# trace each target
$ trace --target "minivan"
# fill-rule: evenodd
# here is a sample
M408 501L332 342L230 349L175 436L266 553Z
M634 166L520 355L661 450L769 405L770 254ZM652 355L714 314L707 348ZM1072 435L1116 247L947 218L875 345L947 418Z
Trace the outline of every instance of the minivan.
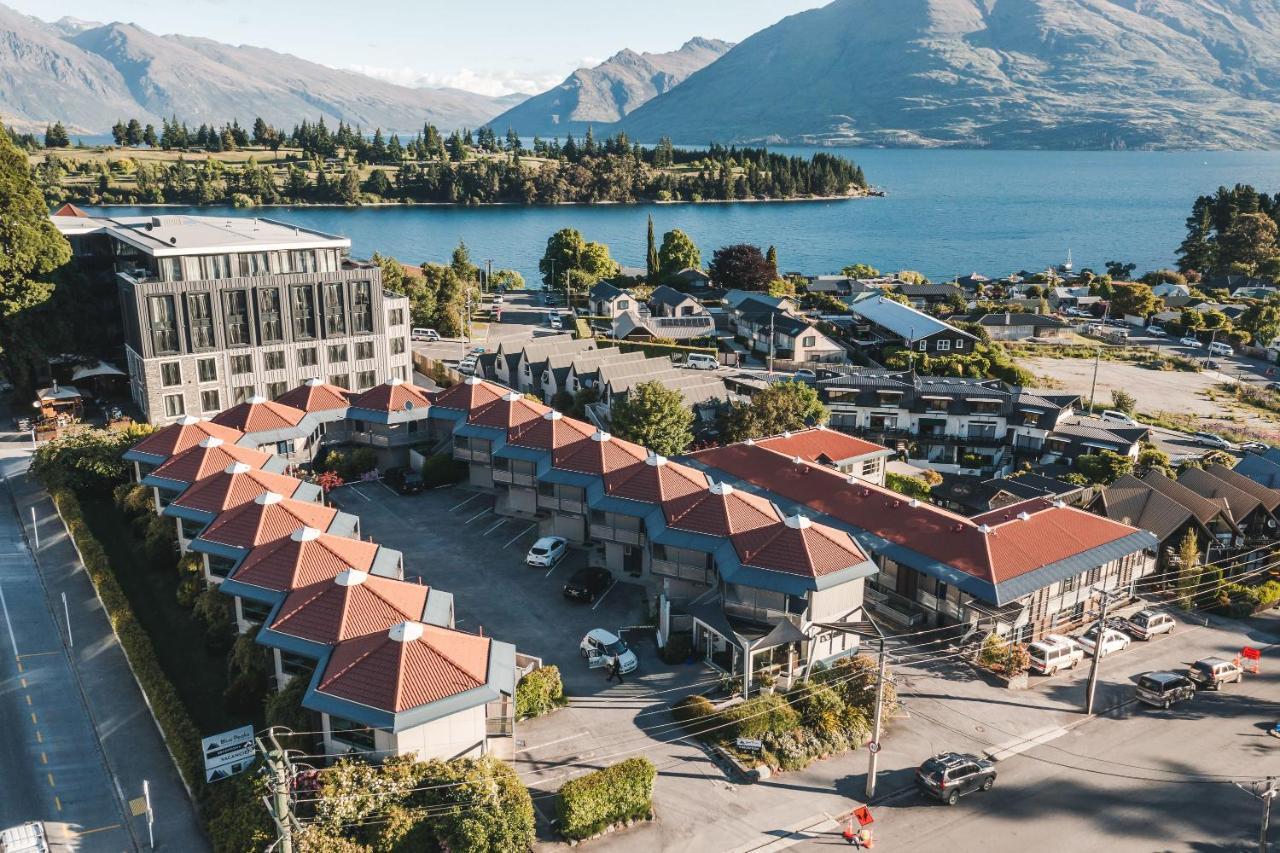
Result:
M1158 634L1172 632L1176 622L1171 615L1157 611L1144 609L1125 620L1124 629L1137 639L1148 641Z
M714 356L703 353L691 353L686 357L685 366L690 369L705 370L713 370L717 369L719 365L718 361Z
M1031 670L1046 675L1051 675L1062 669L1073 669L1084 657L1084 650L1068 638L1060 635L1048 635L1042 639L1028 644Z
M1211 354L1221 356L1232 356L1234 352L1233 348L1228 344L1220 342L1213 342L1208 349Z
M441 338L437 331L430 328L416 327L411 329L411 340L416 341L439 341Z
M1140 427L1142 425L1128 414L1124 412L1116 410L1105 410L1098 416L1103 420L1122 424L1126 426Z
M1191 698L1195 695L1196 689L1191 680L1183 675L1165 671L1157 671L1144 674L1139 677L1135 690L1136 698L1143 703L1167 709L1176 702Z

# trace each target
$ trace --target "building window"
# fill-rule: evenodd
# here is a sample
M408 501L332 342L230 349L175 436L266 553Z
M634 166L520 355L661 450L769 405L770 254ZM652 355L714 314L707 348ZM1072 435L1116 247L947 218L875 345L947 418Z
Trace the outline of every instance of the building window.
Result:
M951 347L951 342L946 339L940 339L937 343L937 351L942 352L949 351Z
M216 345L213 326L214 322L210 293L193 293L187 295L187 306L191 345L194 350L205 350L214 348Z
M388 326L399 326L404 324L404 313L403 309L396 308L398 309L391 309L388 313Z
M226 340L228 346L247 345L251 343L249 331L249 316L247 294L243 289L225 292L223 296L226 321Z
M316 335L315 300L315 293L313 287L309 285L291 287L291 306L294 335L295 339L313 339Z
M617 301L616 306L619 311L626 311L630 308L630 304L628 300L623 299Z
M329 384L346 389L350 389L348 374L338 374L329 376Z
M217 380L217 371L216 360L212 358L206 358L197 360L198 376L200 382L212 382Z
M253 369L252 355L246 354L244 355L234 355L230 356L231 372L234 375L240 375L252 373Z
M170 417L182 416L185 412L184 400L183 395L179 394L164 396L164 403L166 415Z
M266 253L246 253L238 256L239 275L243 277L265 275L269 274L269 267Z
M179 344L174 296L150 296L147 301L152 338L153 349L156 354L178 353Z
M160 275L163 281L180 281L184 280L182 258L162 258L158 260Z
M330 716L330 733L334 739L353 746L358 749L371 751L376 749L376 741L373 729L343 718Z
M259 311L260 341L264 343L281 342L283 338L281 315L280 294L277 288L269 288L258 291Z
M352 286L352 334L359 334L373 332L372 315L372 286L370 282L355 282Z
M285 367L285 358L282 349L263 352L264 370L270 371L275 370L283 370Z
M816 346L816 336L805 336L802 340L802 346L806 348L811 348Z
M965 349L964 345L965 343L963 339L957 339L954 343L954 349L958 351Z
M283 382L273 382L267 383L266 390L268 399L274 399L283 395L288 389L287 383Z
M217 412L220 408L219 392L216 390L208 390L201 392L201 406L203 412Z
M300 366L305 367L314 366L318 364L318 355L317 348L313 347L308 347L298 350L298 362Z
M366 371L360 371L357 375L357 385L359 390L364 390L373 387L376 383L376 376L375 371L370 370Z
M179 362L167 362L161 364L161 382L164 387L174 387L182 384L181 371L181 367Z
M390 350L392 355L399 355L404 353L406 349L405 340L401 337L390 338Z
M928 345L927 340L922 340L918 342L918 350L922 352L927 351Z
M346 316L343 284L339 282L322 284L323 293L325 320L325 333L327 337L346 335Z
M346 344L336 344L328 346L328 360L330 364L346 362L348 350Z
M279 455L288 455L294 453L294 440L283 440L276 443L276 453Z
M355 342L355 354L356 360L364 360L374 358L374 347L371 341Z
M233 404L237 404L245 402L254 396L254 386L238 386L233 389Z
M877 475L880 465L879 460L871 460L862 462L861 470L863 477Z
M403 365L392 368L393 377L406 382L408 378L407 373L407 368Z

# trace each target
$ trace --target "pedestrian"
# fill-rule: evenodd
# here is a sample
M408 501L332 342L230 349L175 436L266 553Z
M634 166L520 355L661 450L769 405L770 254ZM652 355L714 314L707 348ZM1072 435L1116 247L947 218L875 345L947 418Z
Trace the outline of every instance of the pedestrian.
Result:
M619 684L624 683L619 657L615 654L611 660L609 672L608 682L612 682L615 678Z

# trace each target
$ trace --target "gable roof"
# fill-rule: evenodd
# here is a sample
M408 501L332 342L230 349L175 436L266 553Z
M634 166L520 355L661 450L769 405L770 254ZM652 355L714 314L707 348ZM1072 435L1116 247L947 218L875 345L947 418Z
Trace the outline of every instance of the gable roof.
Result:
M705 337L715 332L714 319L708 314L699 314L677 317L654 316L642 317L635 313L629 311L621 314L612 322L611 335L616 338L624 338L637 330L643 330L653 337L670 338L674 340L685 340Z
M1160 492L1181 505L1188 508L1202 524L1207 524L1221 515L1230 522L1230 513L1224 501L1207 498L1193 490L1183 483L1170 478L1158 471L1149 471L1141 479L1144 484Z
M244 435L240 430L191 416L185 416L180 420L147 435L125 453L125 458L152 457L166 459L191 448L206 438L213 437L220 439L224 444L235 444Z
M697 303L697 300L688 294L666 285L660 285L654 288L650 296L650 302L674 307L691 300Z
M790 457L797 456L809 462L827 465L853 458L870 455L893 455L886 447L822 426L754 441L757 445Z
M1026 326L1040 328L1065 328L1068 324L1050 315L1021 312L1006 312L985 314L972 321L986 327L1022 327Z
M374 575L355 569L346 569L331 579L323 579L293 590L285 598L270 626L272 631L319 643L330 645L355 637L386 631L400 622L422 620L430 589L425 585Z
M1207 471L1195 468L1187 468L1178 476L1178 482L1205 497L1225 500L1233 519L1238 523L1243 522L1246 517L1262 505L1261 501L1253 495L1231 484Z
M1280 493L1274 489L1261 485L1248 477L1220 464L1214 463L1205 468L1206 472L1232 486L1258 499L1261 504L1268 513L1273 513L1280 504Z
M1237 473L1247 477L1257 483L1268 488L1280 488L1280 461L1253 453L1246 453L1244 457L1238 462L1233 470Z
M1100 496L1103 513L1109 518L1150 531L1163 542L1189 520L1197 520L1192 510L1133 476L1126 474L1104 489Z
M605 281L600 281L593 286L589 293L589 300L602 300L611 301L621 296L628 296L626 292Z
M268 400L260 396L255 396L247 400L221 412L212 419L215 423L235 428L246 434L272 431L296 426L306 417L306 412L282 403Z
M851 301L848 305L850 311L908 341L916 341L944 332L949 332L974 340L974 336L920 311L879 294L867 294Z

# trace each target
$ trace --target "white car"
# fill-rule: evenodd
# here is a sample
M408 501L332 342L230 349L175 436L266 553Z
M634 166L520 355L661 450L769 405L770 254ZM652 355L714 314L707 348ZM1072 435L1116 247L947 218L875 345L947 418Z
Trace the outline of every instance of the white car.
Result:
M816 381L816 374L813 370L802 368L793 372L793 378L798 381Z
M1127 649L1131 642L1131 638L1118 630L1108 628L1103 630L1103 638L1101 644L1101 656L1105 656L1114 652ZM1091 629L1082 636L1077 638L1077 642L1090 654L1094 654L1097 643L1097 627Z
M1192 437L1197 445L1211 447L1224 450L1233 450L1237 448L1228 440L1218 435L1206 432L1193 432Z
M1166 337L1166 333L1164 329L1157 325L1154 325L1147 327L1146 332L1149 336L1161 338Z
M580 645L580 653L592 667L609 665L614 657L618 659L622 674L634 671L638 665L638 659L622 640L605 629L598 628L592 630L585 635Z
M416 327L411 330L411 340L429 342L441 340L441 337L435 329L422 327Z
M1098 415L1101 420L1133 427L1142 427L1141 423L1126 413L1116 410L1105 410Z
M0 830L0 850L4 853L48 853L49 849L44 823L40 822L30 822Z
M567 552L567 541L564 537L554 536L547 536L537 540L529 550L526 556L526 565L540 567L552 567L558 564L563 558Z
M1203 344L1196 338L1187 336L1180 338L1179 343L1183 346L1199 349L1203 347Z

